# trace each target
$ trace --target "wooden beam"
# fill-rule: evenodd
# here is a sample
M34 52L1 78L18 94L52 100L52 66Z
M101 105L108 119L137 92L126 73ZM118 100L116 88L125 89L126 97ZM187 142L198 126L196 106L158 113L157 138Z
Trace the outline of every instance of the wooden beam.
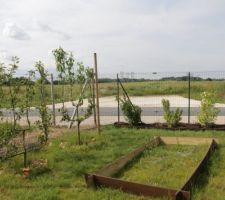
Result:
M97 59L97 55L98 54L94 53L94 60L95 76L95 89L96 93L95 91L96 102L96 106L97 122L97 126L98 132L100 135L100 117L99 102L99 95L98 80L98 74Z
M157 137L147 143L143 145L142 145L131 152L119 158L113 162L107 165L103 168L93 173L98 174L100 174L104 176L112 176L117 173L122 169L131 161L135 158L139 156L144 150L148 148L152 148L159 145L160 141L159 137Z

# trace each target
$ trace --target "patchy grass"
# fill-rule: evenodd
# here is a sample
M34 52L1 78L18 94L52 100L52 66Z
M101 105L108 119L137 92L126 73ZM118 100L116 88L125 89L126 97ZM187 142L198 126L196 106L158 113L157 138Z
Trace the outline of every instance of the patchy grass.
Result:
M154 136L161 135L179 136L212 137L217 137L220 141L220 148L213 157L209 169L210 175L208 179L204 175L204 180L207 184L202 185L195 190L193 200L200 200L204 199L211 200L220 200L224 199L225 193L225 172L225 139L224 132L217 132L209 131L201 132L181 131L149 130L125 129L118 129L111 126L103 127L102 134L98 135L96 131L84 131L82 134L82 140L84 144L80 146L75 145L76 141L76 133L68 133L50 141L43 149L28 154L28 161L31 165L36 160L47 160L47 164L44 168L38 169L32 173L32 176L28 179L23 178L21 174L21 169L23 165L22 155L0 163L0 199L9 200L26 200L30 199L37 200L50 200L67 199L96 200L103 199L118 200L131 199L129 200L148 199L152 198L140 197L124 193L118 190L113 190L104 188L96 190L86 188L84 177L84 172L91 172L100 168L111 162L117 158L129 152L140 145L146 142ZM174 174L178 173L175 170ZM151 151L149 157L151 156Z

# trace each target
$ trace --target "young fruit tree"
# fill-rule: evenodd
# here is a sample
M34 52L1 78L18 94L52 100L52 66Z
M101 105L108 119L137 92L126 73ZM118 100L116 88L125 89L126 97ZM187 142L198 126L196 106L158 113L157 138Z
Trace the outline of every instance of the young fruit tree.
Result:
M71 121L70 128L75 120L77 123L78 145L79 144L80 146L81 142L80 131L80 126L83 121L91 116L93 112L94 106L95 106L93 100L93 93L92 82L94 77L93 70L93 69L87 67L86 69L83 64L84 63L77 63L78 67L76 75L76 81L80 86L80 94L78 99L75 103L73 100L72 105L75 107L73 115L70 120ZM87 107L86 109L82 109L80 108L83 104L84 103L84 99L87 99ZM82 116L81 114L82 112Z
M8 68L6 73L5 74L5 81L8 86L9 90L8 101L10 102L10 106L12 114L13 119L12 124L12 131L14 135L16 132L16 127L18 119L20 119L21 116L20 113L17 108L21 106L19 104L20 102L19 95L21 91L21 88L22 82L15 79L15 75L18 68L19 60L19 58L17 57L12 57L12 62L13 63L9 64L9 68Z
M60 80L61 88L61 97L62 107L62 111L64 108L64 101L65 85L66 73L65 75L66 67L66 60L67 52L65 52L60 46L59 48L52 51L55 58L56 68L58 72L58 76Z
M166 120L168 127L176 127L179 123L181 121L181 117L183 110L179 108L176 108L175 112L174 110L173 112L170 108L170 104L169 100L165 99L162 99L162 102L164 114L164 119Z
M200 111L198 115L198 120L200 124L204 127L207 127L213 124L216 119L219 112L220 111L216 108L214 106L216 102L215 94L212 92L203 92L201 95L201 102Z
M32 104L33 98L34 100L35 90L34 83L33 81L35 77L35 71L31 70L29 71L28 72L28 77L24 80L25 92L25 98L23 102L22 101L21 109L21 113L25 113L27 123L29 130L31 127L31 123L29 117L29 112Z
M23 82L22 80L18 81L15 76L16 71L18 68L19 59L16 57L12 57L12 62L9 66L7 70L2 62L0 65L0 98L3 99L4 97L3 85L7 86L9 90L8 98L13 116L13 120L11 123L7 121L5 122L1 122L0 125L0 149L6 149L6 154L2 157L0 157L0 159L4 159L21 154L21 152L18 152L19 148L18 144L15 139L15 138L23 133L22 139L23 137L24 163L24 167L28 166L27 165L27 154L25 142L25 130L22 129L17 122L21 115L21 111L20 113L19 110L22 110L23 106L19 100L20 100L18 95L21 91L21 86L25 84Z
M68 54L66 61L66 79L70 86L70 100L73 101L73 87L75 83L75 78L74 65L75 61L72 53L71 52L69 53Z
M49 131L49 127L51 124L51 114L48 109L47 107L46 96L46 86L47 78L48 74L44 67L44 64L40 61L36 63L35 68L39 75L39 79L36 82L36 86L37 92L40 96L40 103L36 108L38 109L40 116L40 120L39 120L36 122L39 128L43 131L44 135L44 137L40 138L42 142L47 142L48 138Z
M61 88L61 98L62 108L58 110L62 113L62 121L65 121L69 119L68 112L65 106L65 84L69 84L70 86L70 99L72 102L73 98L73 86L75 82L74 63L74 58L72 53L70 52L71 53L66 52L63 48L59 47L59 48L52 51L55 58L56 68L58 72L58 76L60 80Z

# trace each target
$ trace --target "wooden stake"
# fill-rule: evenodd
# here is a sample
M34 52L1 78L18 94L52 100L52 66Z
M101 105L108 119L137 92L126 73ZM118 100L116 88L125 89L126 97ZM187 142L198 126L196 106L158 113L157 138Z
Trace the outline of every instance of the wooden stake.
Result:
M27 166L27 151L25 141L25 130L23 130L23 142L24 156L24 168L28 167Z
M191 93L191 76L189 71L188 76L188 124L190 124L190 101L191 95L190 97Z
M97 55L98 54L94 53L94 59L95 75L95 88L96 104L96 108L97 120L97 124L98 132L100 135L100 118L99 103L99 96L98 81L98 77L97 62Z
M96 105L95 102L96 104L95 99L95 78L93 77L92 81L91 85L92 83L92 92L93 104ZM96 106L94 106L93 111L94 118L94 122L95 126L97 125L96 112ZM94 73L94 69L92 69L93 71L93 75Z
M120 102L120 97L119 84L119 77L117 73L117 96L118 100L117 98L118 108L117 112L118 116L118 124L120 121L120 104L119 100Z
M54 89L53 74L51 74L51 92L52 104L52 108L53 122L54 127L56 125L56 121L55 117L56 119L55 108L55 104Z

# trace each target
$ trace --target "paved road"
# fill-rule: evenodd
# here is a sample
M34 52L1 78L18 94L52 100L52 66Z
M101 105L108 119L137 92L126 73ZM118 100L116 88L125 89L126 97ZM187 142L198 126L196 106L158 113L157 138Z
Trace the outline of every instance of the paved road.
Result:
M143 107L142 110L142 116L163 116L163 109L160 107ZM101 107L100 110L100 115L103 116L117 116L117 108L115 107ZM199 109L198 107L191 107L191 116L197 116ZM34 117L39 116L38 110L34 109L30 111L29 114L30 117ZM225 116L225 107L221 107L217 109L221 110L220 111L218 115L219 116ZM12 114L13 113L7 110L3 110L3 115L6 117L10 117ZM184 111L183 112L182 116L188 116L188 108L186 107L182 107L180 108ZM73 111L73 108L68 108L69 115L72 115ZM61 116L61 114L57 109L56 114L56 116ZM120 115L123 115L122 111L120 109ZM82 114L83 113L81 109L80 114ZM173 110L177 109L173 107L172 110Z

